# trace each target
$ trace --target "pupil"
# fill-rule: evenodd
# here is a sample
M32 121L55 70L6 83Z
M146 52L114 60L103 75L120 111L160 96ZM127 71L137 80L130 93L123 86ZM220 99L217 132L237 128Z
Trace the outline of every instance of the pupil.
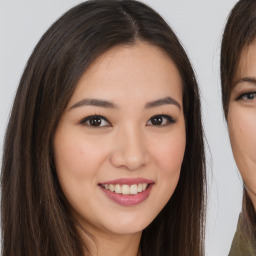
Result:
M248 96L248 99L254 99L255 95L254 93L250 93Z
M91 126L100 126L101 124L101 119L98 117L94 117L90 119L89 122Z
M153 125L161 125L163 120L162 121L162 117L160 116L156 116L154 117L153 117L151 121Z

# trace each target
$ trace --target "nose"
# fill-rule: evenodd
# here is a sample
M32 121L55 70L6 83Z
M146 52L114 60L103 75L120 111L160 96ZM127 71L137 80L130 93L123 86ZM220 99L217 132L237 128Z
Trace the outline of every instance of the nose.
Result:
M149 160L149 155L147 151L146 142L142 132L139 132L138 129L132 128L128 129L128 127L125 132L119 132L115 138L114 145L114 151L111 157L111 162L115 167L119 168L123 168L127 169L131 171L141 168L147 164Z

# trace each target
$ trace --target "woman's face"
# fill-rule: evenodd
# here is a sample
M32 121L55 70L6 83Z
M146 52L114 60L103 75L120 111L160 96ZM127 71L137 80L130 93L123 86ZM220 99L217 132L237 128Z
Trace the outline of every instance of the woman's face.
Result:
M230 100L228 112L228 125L233 153L238 167L253 203L256 209L256 41L255 41L243 50L241 56L235 80L235 85L232 90Z
M159 48L139 41L133 46L119 46L108 51L98 58L82 76L58 125L54 140L55 161L58 178L63 191L70 204L72 213L84 228L97 237L97 232L104 232L110 234L131 234L140 232L153 220L166 204L172 195L179 179L186 141L182 99L182 80L176 67L169 57Z

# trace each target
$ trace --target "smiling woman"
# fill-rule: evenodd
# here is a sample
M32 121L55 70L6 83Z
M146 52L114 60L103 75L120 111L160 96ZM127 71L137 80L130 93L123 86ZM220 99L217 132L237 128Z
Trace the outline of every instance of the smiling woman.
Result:
M97 0L85 2L73 8L56 21L39 42L29 60L19 85L6 135L2 169L2 221L3 243L2 248L4 256L56 255L60 256L103 255L117 256L156 255L204 256L205 174L204 151L199 98L197 84L190 62L174 33L157 13L145 5L136 1Z
M107 232L111 238L111 233L127 235L139 232L149 225L166 204L173 193L177 185L185 149L186 138L184 117L182 109L182 83L178 70L168 56L159 48L144 42L137 42L131 46L116 46L99 57L81 77L56 130L54 142L55 161L57 174L64 193L75 212L76 220L92 234L97 238L95 226L98 232ZM104 209L104 219L101 210ZM87 96L90 100L83 100Z

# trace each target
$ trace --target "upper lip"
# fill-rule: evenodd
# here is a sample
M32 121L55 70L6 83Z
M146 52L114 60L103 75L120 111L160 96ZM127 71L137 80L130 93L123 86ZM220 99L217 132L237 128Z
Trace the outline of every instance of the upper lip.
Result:
M150 184L155 183L152 180L143 178L119 178L121 179L117 179L104 182L99 183L100 185L111 184L115 185L116 184L125 185L123 184L130 185L144 183Z

